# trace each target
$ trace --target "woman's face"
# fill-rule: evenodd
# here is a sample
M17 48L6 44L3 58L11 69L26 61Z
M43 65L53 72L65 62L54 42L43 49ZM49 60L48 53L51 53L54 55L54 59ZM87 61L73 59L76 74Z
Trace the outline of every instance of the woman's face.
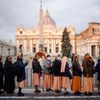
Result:
M12 57L10 55L8 58L9 63L10 62L12 62Z

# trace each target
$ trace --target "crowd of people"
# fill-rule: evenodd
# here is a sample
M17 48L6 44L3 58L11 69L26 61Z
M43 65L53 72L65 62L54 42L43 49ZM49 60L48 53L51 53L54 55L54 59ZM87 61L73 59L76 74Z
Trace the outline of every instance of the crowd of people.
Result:
M53 61L50 56L51 55L44 56L40 59L39 55L35 55L32 62L33 76L33 85L35 90L34 93L39 93L43 92L38 88L41 86L43 90L44 91L48 92L50 91L54 91L55 93L59 93L63 92L64 95L69 95L70 93L68 90L70 89L74 95L79 95L83 93L86 95L92 95L94 91L93 75L97 72L98 74L97 81L98 79L98 93L100 96L100 58L98 59L98 63L95 63L91 56L88 53L86 54L85 55L81 65L79 61L78 55L74 54L72 54L71 61L71 66L70 66L68 58L66 56L62 57L58 54ZM18 96L24 96L24 93L22 93L22 90L25 86L26 73L25 72L25 67L28 65L29 61L24 62L23 59L23 54L21 54L17 56L17 61L13 63L12 61L12 57L10 56L7 57L5 62L3 65L2 60L2 56L0 56L0 94L5 93L9 94L13 94L15 89L15 76L17 76L18 88L19 88L18 92ZM42 83L41 81L42 79Z

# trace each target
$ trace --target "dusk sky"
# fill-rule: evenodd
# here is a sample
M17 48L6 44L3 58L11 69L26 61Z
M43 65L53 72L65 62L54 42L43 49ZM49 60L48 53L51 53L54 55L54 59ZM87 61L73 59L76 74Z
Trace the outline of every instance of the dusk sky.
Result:
M80 34L79 33L87 28L89 22L96 22L100 23L100 0L43 0L43 8L44 10L48 9L49 12L51 17L54 19L58 27L59 26L64 27L70 25L74 26L76 30L76 33ZM0 0L0 39L2 39L6 41L10 40L15 41L15 35L16 29L18 26L22 26L26 28L29 28L38 26L38 21L39 23L38 17L39 19L39 14L40 0Z

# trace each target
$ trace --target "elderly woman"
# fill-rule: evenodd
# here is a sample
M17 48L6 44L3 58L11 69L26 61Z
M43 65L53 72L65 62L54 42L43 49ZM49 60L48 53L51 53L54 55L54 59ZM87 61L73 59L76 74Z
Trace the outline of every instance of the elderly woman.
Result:
M94 70L93 65L94 67L94 61L93 60L88 53L86 55L85 53L84 59L82 63L83 69L83 88L86 96L87 95L92 95L93 91L93 76Z
M26 77L25 68L28 64L28 62L27 60L24 64L23 59L23 54L19 54L17 58L16 65L20 70L22 72L18 75L17 76L17 80L19 89L18 94L18 96L23 96L25 95L21 92L22 90L23 87L24 89L25 81Z

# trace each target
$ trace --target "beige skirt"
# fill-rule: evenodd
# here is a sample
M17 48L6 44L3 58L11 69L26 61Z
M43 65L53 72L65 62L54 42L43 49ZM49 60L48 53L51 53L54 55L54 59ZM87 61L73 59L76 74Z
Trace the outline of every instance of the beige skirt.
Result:
M70 87L69 82L69 77L62 77L62 88L64 88L68 89Z
M40 81L40 75L37 73L33 73L33 85L38 85L39 87Z
M46 88L50 88L50 86L51 76L49 75L44 75L44 80L43 84L44 82L43 87Z
M60 76L56 76L56 78L54 75L54 81L53 86L53 90L60 90L61 88L61 77Z
M20 82L18 82L18 87L23 88L25 87L25 80L24 80Z
M84 77L83 80L83 88L84 92L93 92L93 77Z

